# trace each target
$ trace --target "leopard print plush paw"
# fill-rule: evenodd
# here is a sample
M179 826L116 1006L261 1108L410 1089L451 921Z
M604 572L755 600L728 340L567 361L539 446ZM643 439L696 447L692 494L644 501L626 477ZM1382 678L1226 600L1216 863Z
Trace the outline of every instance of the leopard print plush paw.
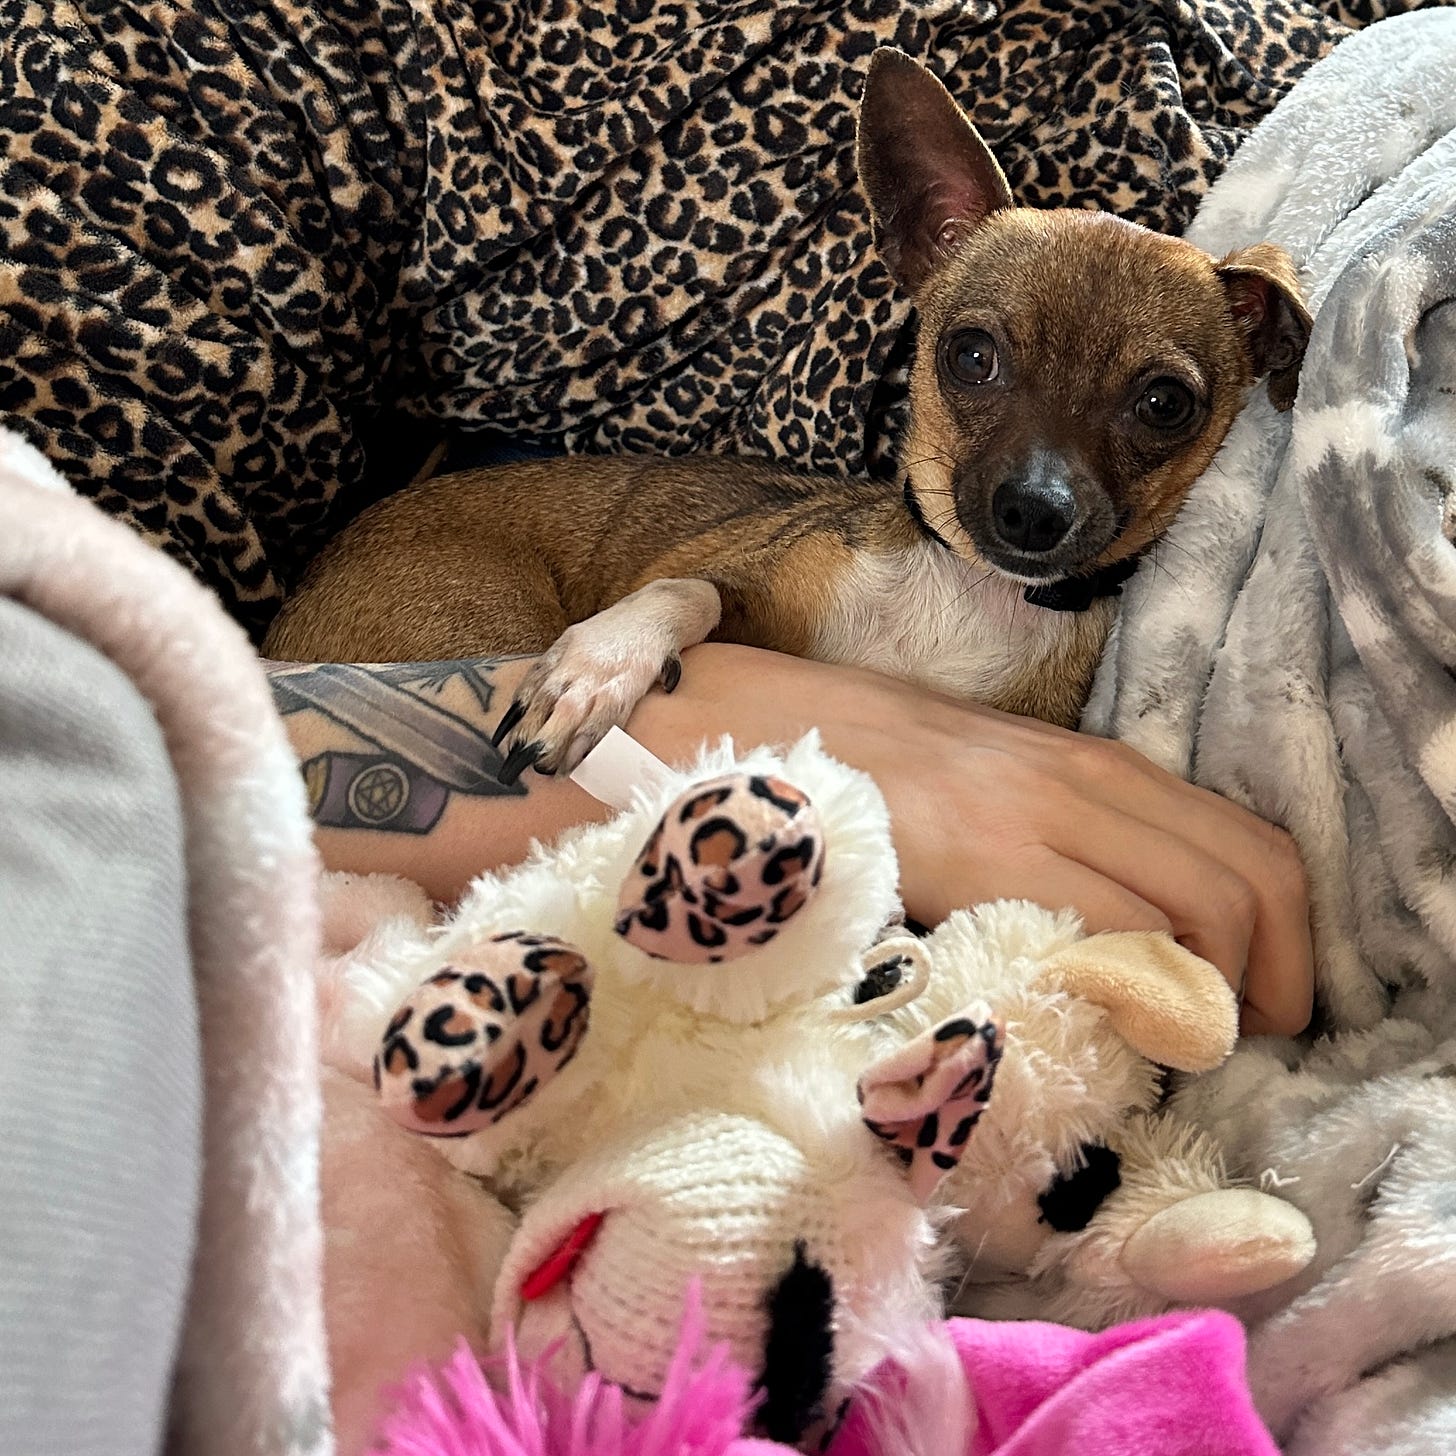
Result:
M620 893L616 930L629 944L653 958L683 964L709 964L730 960L768 943L807 904L820 883L824 862L824 834L813 806L799 789L775 777L734 773L699 784L669 808L627 876Z
M981 1004L936 1025L869 1069L860 1079L858 1091L864 1125L893 1148L907 1169L913 1192L926 1202L943 1177L959 1163L973 1130L989 1102L996 1069L1004 1048L1004 1029L987 1007Z
M406 1129L432 1136L462 1136L496 1123L519 1106L572 1060L587 1030L593 971L575 947L553 937L514 932L492 937L466 961L446 965L417 988L391 1019L374 1062L375 1084L385 1111Z

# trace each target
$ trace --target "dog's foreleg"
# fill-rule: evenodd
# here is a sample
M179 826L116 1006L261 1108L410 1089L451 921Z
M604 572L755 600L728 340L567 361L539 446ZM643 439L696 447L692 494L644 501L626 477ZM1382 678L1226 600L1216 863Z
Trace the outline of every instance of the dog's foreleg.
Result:
M652 582L595 615L568 628L531 668L498 728L495 741L507 751L500 781L511 784L527 766L551 773L570 773L611 727L621 725L656 682L671 692L681 675L680 652L705 640L719 623L723 604L717 587L702 579L682 578Z

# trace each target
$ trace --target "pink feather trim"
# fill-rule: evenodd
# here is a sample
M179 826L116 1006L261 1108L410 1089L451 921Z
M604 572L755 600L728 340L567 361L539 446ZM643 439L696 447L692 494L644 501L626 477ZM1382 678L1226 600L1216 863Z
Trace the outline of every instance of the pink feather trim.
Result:
M370 1456L751 1456L789 1449L742 1438L756 1402L749 1375L729 1358L726 1344L705 1348L705 1324L697 1285L690 1290L680 1338L659 1401L642 1412L627 1409L620 1388L589 1374L573 1397L562 1392L538 1365L525 1367L510 1340L504 1355L481 1364L463 1341L441 1371L415 1371L400 1390Z

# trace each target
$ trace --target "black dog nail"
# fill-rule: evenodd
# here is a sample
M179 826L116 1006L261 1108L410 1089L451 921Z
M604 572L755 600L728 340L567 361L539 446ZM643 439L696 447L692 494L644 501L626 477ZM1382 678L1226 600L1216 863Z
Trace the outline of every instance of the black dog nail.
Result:
M544 754L545 746L537 741L515 746L507 756L497 776L498 782L506 786L513 786L527 767L531 767Z
M491 739L493 747L499 747L503 740L525 715L526 706L518 699L513 701L501 719Z
M666 659L663 666L660 679L664 692L671 694L680 683L682 675L682 663L680 657L675 654Z

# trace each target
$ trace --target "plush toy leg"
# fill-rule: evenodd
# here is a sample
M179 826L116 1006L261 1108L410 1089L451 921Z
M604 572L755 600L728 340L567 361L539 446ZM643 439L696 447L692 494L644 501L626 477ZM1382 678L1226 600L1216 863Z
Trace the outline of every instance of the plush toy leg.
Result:
M374 1064L375 1082L385 1111L405 1128L432 1136L461 1136L493 1124L520 1105L573 1058L586 1031L593 972L583 956L570 945L550 937L511 933L495 937L472 956L471 962L446 966L413 992L390 1021Z
M1004 1043L1003 1028L986 1007L978 1005L935 1026L873 1066L860 1079L858 1091L864 1122L871 1132L893 1146L908 1169L912 1191L921 1202L927 1201L943 1177L957 1165L988 1101Z
M1130 1237L1122 1253L1121 1264L1136 1284L1177 1304L1219 1303L1268 1289L1303 1271L1317 1251L1313 1231L1307 1217L1290 1203L1251 1188L1225 1188L1189 1197L1155 1214Z
M1274 1286L1298 1274L1314 1256L1315 1242L1310 1223L1295 1206L1257 1190L1232 1187L1215 1143L1205 1134L1167 1113L1134 1116L1111 1142L1120 1159L1120 1183L1099 1206L1083 1230L1058 1234L1044 1245L1030 1272L1039 1292L1036 1315L1089 1328L1163 1312L1174 1304L1221 1305ZM994 1317L1024 1317L1028 1311L989 1307L976 1311Z
M680 964L705 964L731 960L767 943L806 905L819 885L824 861L824 835L815 810L802 791L778 778L761 775L733 774L696 784L667 810L623 882L618 904L617 933L647 956Z

